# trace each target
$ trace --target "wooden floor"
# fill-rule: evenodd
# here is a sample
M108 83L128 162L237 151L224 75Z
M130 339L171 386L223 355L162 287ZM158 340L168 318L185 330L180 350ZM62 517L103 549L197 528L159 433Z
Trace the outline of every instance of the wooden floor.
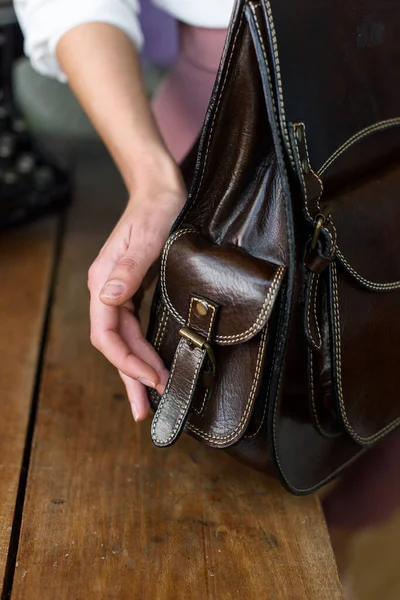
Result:
M87 270L121 211L126 197L119 178L102 152L90 149L77 158L75 199L66 220L56 217L0 237L0 404L0 578L4 580L1 600L188 600L334 600L343 598L335 561L317 497L296 498L283 491L277 482L243 467L224 454L203 447L185 436L172 449L160 450L151 446L148 423L134 425L117 372L89 345Z

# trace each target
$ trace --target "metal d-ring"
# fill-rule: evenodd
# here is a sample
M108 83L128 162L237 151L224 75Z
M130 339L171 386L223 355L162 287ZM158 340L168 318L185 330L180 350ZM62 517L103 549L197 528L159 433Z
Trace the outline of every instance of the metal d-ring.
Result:
M216 372L216 359L213 350L211 346L204 338L197 334L187 327L182 327L179 332L179 335L185 339L188 344L192 347L196 347L206 352L208 356L214 373Z

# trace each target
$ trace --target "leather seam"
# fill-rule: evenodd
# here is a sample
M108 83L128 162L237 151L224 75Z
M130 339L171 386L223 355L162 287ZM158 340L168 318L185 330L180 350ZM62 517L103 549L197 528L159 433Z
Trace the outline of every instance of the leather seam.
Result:
M172 367L168 384L164 394L157 409L156 414L153 420L151 429L153 438L157 443L164 445L169 443L173 439L181 424L187 410L187 406L190 401L196 380L198 373L204 357L204 351L201 351L194 374L188 396L187 402L181 410L176 425L168 438L161 439L157 438L155 432L156 425L159 419L160 412L168 399L168 394L171 386L173 375L175 371L177 361L179 357L178 352L176 353ZM196 348L192 350L192 352L196 352Z
M165 315L165 310L166 309L162 308L159 314L160 319L157 319L157 328L153 337L152 342L153 347L156 348L157 346L159 336L160 332L160 327Z
M213 131L214 131L215 123L219 110L225 88L230 70L235 49L236 49L237 40L240 33L244 15L245 4L242 9L237 31L233 40L231 50L227 64L225 76L220 89L218 101L216 105L208 137L206 150L205 150L201 176L197 187L197 191L192 205L187 214L188 214L198 198L204 178L211 144Z
M317 291L320 275L321 274L314 274L314 278L316 279L315 283L315 287L313 307L314 318L316 327L318 334L319 342L317 346L319 349L322 345L322 337L321 333L317 316Z
M262 36L261 30L259 24L258 18L256 12L256 7L253 2L249 2L249 7L253 15L254 21L258 34L259 43L260 43L265 63L265 67L267 75L270 88L270 97L272 105L279 139L280 139L283 147L284 147L282 136L282 134L276 101L273 91L274 87L272 81L272 79L266 51ZM289 144L289 157L292 165L294 168L294 162L293 158L291 154L291 148Z
M165 318L163 322L161 320L158 329L158 333L160 333L157 346L155 344L154 347L158 352L160 350L161 346L165 333L167 325L169 320L169 316L168 311L166 307L164 307L165 313Z
M161 347L162 341L163 341L166 330L169 320L169 315L167 310L163 328L160 336L159 343L159 350Z
M161 315L153 345L156 350L158 350L159 349L160 335L162 336L161 330L164 324L168 314L165 306L163 306L161 311Z
M310 385L311 401L312 409L315 421L317 428L322 435L324 432L320 422L316 408L315 396L314 381L313 359L313 355L311 350L309 348L309 373Z
M268 380L268 384L267 391L265 399L263 412L262 416L261 421L256 431L252 434L244 436L246 439L250 439L255 438L259 434L262 429L264 425L267 413L267 401L271 387L272 377L273 373L273 369L271 367ZM278 344L275 344L273 359L271 365L273 365L275 361Z
M253 335L262 324L272 305L277 290L285 272L285 267L281 266L277 270L271 284L270 288L259 313L252 326L242 333L228 336L216 335L215 340L221 344L239 341L245 341ZM165 245L162 257L161 266L161 283L163 298L168 307L169 311L174 315L178 322L184 325L185 321L182 316L178 313L172 304L168 294L166 283L166 268L169 251L173 243L180 237L186 234L196 232L195 228L186 228L177 231L174 235L171 236Z
M381 130L387 129L394 126L400 125L400 118L394 118L381 121L369 126L362 130L357 133L351 137L328 158L318 171L318 175L322 175L332 164L340 156L349 148L354 144L370 134L375 132Z
M264 3L270 28L272 47L275 60L277 86L278 90L278 102L280 105L281 110L280 119L277 119L277 124L279 128L280 121L282 123L283 135L285 139L289 158L292 166L294 169L294 159L288 133L288 129L286 117L283 93L282 77L281 72L278 48L278 43L271 6L269 0L265 0ZM250 7L253 13L260 40L260 43L262 47L265 61L267 62L267 56L255 10L251 2ZM270 76L270 86L273 88L271 78Z
M366 287L379 291L390 291L395 290L400 288L400 281L396 281L387 283L379 283L371 281L365 278L358 273L348 262L338 248L337 255L339 260L350 274L357 279L360 283Z
M310 300L308 301L307 316L308 334L314 345L316 350L320 350L322 343L322 338L320 329L317 317L317 309L316 305L317 301L317 291L320 274L312 273L311 281L310 286L310 292L313 296L313 311L315 326L317 331L318 337L318 342L315 341L311 331L310 313L311 309L311 304Z
M313 354L312 350L309 348L309 371L310 385L311 401L312 409L315 421L315 425L318 431L325 437L333 437L334 435L325 430L319 419L315 397L314 375Z
M199 409L193 408L193 412L200 416L203 413L209 393L210 393L210 389L206 389L202 402L201 407L200 405Z
M341 408L342 417L349 431L356 441L362 444L366 443L370 444L382 438L396 427L400 422L400 418L396 419L372 436L364 437L360 436L353 428L348 418L344 401L341 368L341 348L340 325L340 316L338 296L338 287L337 280L336 265L332 263L332 285L333 295L335 331L335 338L337 342L335 345L335 350L336 378L338 391L339 401Z

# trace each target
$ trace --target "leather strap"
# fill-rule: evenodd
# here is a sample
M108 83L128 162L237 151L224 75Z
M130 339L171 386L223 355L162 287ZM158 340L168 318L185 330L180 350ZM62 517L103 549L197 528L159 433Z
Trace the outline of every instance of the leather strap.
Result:
M171 445L176 441L182 431L192 403L201 371L207 356L207 352L196 347L191 348L185 339L181 338L176 351L169 380L165 391L161 399L153 420L151 430L152 441L156 446L163 447Z
M181 337L176 350L168 382L153 419L151 430L152 441L156 446L163 447L171 445L177 440L183 429L191 408L199 381L202 376L201 383L211 390L213 382L213 373L209 371L204 375L203 368L209 359L210 353L214 356L209 343L215 326L218 306L209 300L199 296L192 294L189 300L187 327L181 330Z
M321 330L318 321L317 308L318 292L319 288L318 287L320 275L305 268L304 274L305 282L305 308L304 312L305 322L305 331L309 344L316 350L320 350L322 346Z

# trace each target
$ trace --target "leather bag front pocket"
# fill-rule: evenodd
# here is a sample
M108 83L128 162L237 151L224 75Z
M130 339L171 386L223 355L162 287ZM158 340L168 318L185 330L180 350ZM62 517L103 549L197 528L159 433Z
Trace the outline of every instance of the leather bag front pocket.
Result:
M177 349L182 341L182 330L192 332L209 344L215 359L215 373L207 360L202 366L200 374L195 374L195 390L189 390L193 397L178 431L152 438L156 445L164 446L174 443L181 428L210 446L223 448L233 445L246 433L267 376L266 356L270 338L269 324L276 305L286 266L255 258L234 245L219 245L202 236L195 228L187 227L172 233L163 250L159 288L159 298L149 338L171 373L170 379L176 375L178 368L187 369L187 364L177 365ZM184 399L168 398L169 382L163 397L152 391L150 397L154 410L162 403L165 410Z

